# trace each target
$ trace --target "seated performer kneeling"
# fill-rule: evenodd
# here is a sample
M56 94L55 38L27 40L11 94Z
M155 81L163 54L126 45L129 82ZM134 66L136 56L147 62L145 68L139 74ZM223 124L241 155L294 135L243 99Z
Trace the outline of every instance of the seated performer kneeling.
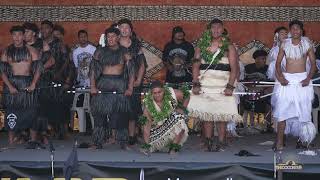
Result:
M189 100L189 96L187 92L183 92L172 88L164 87L160 81L154 81L151 86L151 92L145 97L143 101L144 105L144 109L143 116L140 120L141 124L143 124L143 137L145 142L142 146L142 151L145 153L157 151L164 151L169 150L170 154L173 154L181 149L181 145L187 140L188 134L188 129L186 123L187 116L184 114L183 110L178 107L179 102L182 103L183 108L186 108Z

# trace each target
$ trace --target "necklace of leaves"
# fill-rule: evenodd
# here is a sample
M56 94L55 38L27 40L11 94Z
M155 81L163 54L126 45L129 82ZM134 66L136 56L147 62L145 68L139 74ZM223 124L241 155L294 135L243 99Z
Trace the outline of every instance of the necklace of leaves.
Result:
M157 123L164 120L169 117L172 111L172 109L171 102L175 100L171 97L171 93L168 87L164 87L164 94L162 107L160 111L157 111L153 99L152 94L151 92L147 94L144 100L144 102L149 112L155 123Z
M209 48L211 46L212 38L210 30L206 30L208 31L205 31L197 44L197 47L199 47L201 52L201 55L205 62L207 63L216 64L221 60L227 50L228 50L230 42L229 38L225 35L222 35L222 43L221 47L219 47L221 51L220 52L216 57L214 60L212 60L213 56L214 54L208 50L208 46ZM214 61L212 63L211 62L211 61Z

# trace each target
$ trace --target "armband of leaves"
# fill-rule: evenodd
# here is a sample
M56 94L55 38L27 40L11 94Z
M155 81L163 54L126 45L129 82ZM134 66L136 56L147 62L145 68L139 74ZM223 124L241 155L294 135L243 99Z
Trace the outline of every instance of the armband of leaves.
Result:
M143 127L147 122L148 121L147 117L143 116L140 116L138 120L139 124L141 124Z

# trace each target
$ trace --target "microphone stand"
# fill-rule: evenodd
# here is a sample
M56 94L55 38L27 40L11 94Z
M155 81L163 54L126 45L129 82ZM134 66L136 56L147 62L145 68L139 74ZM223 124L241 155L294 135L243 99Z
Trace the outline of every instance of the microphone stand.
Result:
M49 179L54 180L54 153L55 149L53 145L52 140L49 140L49 149L50 153L51 167L51 178Z

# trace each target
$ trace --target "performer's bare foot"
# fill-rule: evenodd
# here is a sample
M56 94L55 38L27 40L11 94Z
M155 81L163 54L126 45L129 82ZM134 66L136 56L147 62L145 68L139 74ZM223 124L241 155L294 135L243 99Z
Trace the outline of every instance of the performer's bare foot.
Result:
M102 149L102 145L92 145L87 149L91 150L95 150Z
M150 150L151 146L149 143L145 143L141 145L139 149L140 152L147 156L150 156L151 152Z
M48 128L47 133L48 131L48 136L53 137L55 136L55 132L52 126L49 125Z
M116 142L115 138L113 137L112 137L105 143L109 145L111 144L115 144Z
M16 142L15 144L12 140L12 142L9 142L7 146L1 148L1 150L6 150L13 149L17 148L14 146L16 146Z
M284 147L284 146L279 144L275 144L275 146L273 146L273 149L275 152L279 151L283 151Z
M49 141L47 135L43 135L42 138L42 140L43 144L48 145L49 143Z
M201 151L207 151L207 145L206 147L205 143L200 143L199 146Z
M309 147L303 143L299 140L296 142L296 149L306 149Z
M9 146L2 147L1 150L5 150L16 149L16 146L14 145L7 145Z
M169 154L173 156L178 154L179 153L174 150L170 150L169 153Z
M36 141L30 141L26 144L25 149L46 149L46 147L42 144Z
M14 141L14 144L23 144L27 142L22 138L24 137L15 137L13 141Z
M213 140L210 138L206 138L205 141L205 146L206 150L205 151L209 152L213 151Z
M151 153L150 152L149 150L142 148L140 148L139 151L145 155L149 157Z
M127 151L132 149L127 145L120 145L121 149L122 150Z
M212 148L212 152L223 152L225 147L225 146L222 142L218 142L217 146L216 144L215 147Z
M93 145L88 148L90 150L96 150L97 148L97 146Z
M19 141L19 137L15 136L15 137L12 138L14 139L9 139L9 144L13 144L18 142Z

